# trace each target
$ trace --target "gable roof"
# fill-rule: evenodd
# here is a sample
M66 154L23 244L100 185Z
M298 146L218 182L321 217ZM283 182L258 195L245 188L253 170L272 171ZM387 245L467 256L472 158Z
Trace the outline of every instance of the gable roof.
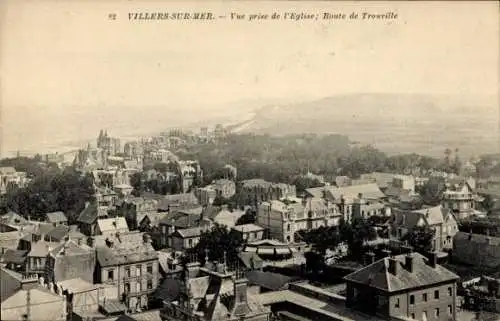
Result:
M18 214L12 211L9 211L9 212L1 216L0 217L0 223L7 225L15 226L18 225L23 224L27 224L28 222L25 218Z
M64 225L61 225L57 226L52 229L46 234L45 239L59 241L63 240L66 235L70 232L70 228L68 226Z
M345 281L362 284L388 292L394 292L412 289L418 287L428 286L443 282L450 282L458 280L458 276L440 265L436 265L436 267L431 267L428 263L428 259L422 255L417 253L412 253L414 263L413 272L405 268L405 255L401 255L390 258L384 258L369 265L344 277ZM396 259L398 266L397 276L389 272L389 259Z
M128 226L126 221L124 217L116 217L112 218L98 219L97 223L100 231L101 233L105 233L109 232L127 230L128 232Z
M265 272L256 270L254 271L250 271L246 274L247 280L248 278L250 284L258 285L258 286L274 291L280 290L285 288L287 284L293 280L293 278L282 274L270 272Z
M182 238L186 238L199 237L202 233L200 228L198 227L192 227L194 228L180 229L176 230L172 235L173 236L178 236Z
M45 215L47 219L48 222L51 223L67 222L68 221L66 216L62 211L58 211L56 212L46 213Z
M95 223L98 217L98 207L96 203L89 203L80 214L77 220L78 222L87 224L91 224Z

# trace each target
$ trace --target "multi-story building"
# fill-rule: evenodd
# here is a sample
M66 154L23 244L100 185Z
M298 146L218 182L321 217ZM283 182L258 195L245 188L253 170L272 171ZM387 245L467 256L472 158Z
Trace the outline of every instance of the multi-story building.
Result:
M76 241L69 238L67 238L63 243L50 250L46 258L45 271L45 279L49 282L56 283L67 280L79 278L91 283L93 282L94 268L95 268L96 260L95 250L90 247L80 239Z
M306 198L321 198L330 203L334 204L339 207L339 212L342 213L343 219L347 222L351 222L354 214L354 209L360 210L359 216L363 216L363 210L359 203L360 199L365 205L380 203L386 197L376 183L371 183L367 184L353 185L343 187L329 186L306 189ZM379 210L379 204L373 208L370 207L369 211Z
M414 177L409 175L396 175L393 177L392 186L396 188L397 188L411 192L415 192L415 185L416 185Z
M182 193L186 193L191 188L197 179L200 183L203 178L203 173L200 166L198 161L188 160L186 161L181 161L177 162L177 169L180 176Z
M124 302L130 312L147 307L148 301L148 297L158 286L159 273L158 256L152 246L150 236L142 233L143 241L138 243L135 237L128 241L125 235L119 235L114 238L105 238L106 246L97 245L96 252L97 263L94 278L95 282L115 285L118 293L116 298Z
M459 179L458 180L449 180L446 184L446 189L443 194L442 199L442 206L445 208L450 209L457 218L458 220L463 219L475 214L477 214L476 208L478 203L483 200L479 196L474 193L473 188L470 181Z
M308 198L298 202L282 201L275 200L262 203L258 209L256 223L266 229L268 233L267 238L276 239L282 242L295 243L295 232L302 230L308 230L318 228L321 226L335 226L339 224L342 216L337 205L327 200L319 198Z
M163 321L185 321L189 320L204 321L244 321L248 320L257 321L269 321L270 309L263 306L259 301L256 294L249 291L248 286L248 281L245 277L242 272L229 272L225 263L211 264L206 264L203 268L196 262L186 264L185 277L180 288L180 292L177 301L165 301L164 306L161 310L160 316Z
M158 200L141 197L130 197L125 199L122 203L117 209L118 213L125 217L128 226L130 230L137 230L141 221L149 214L158 213Z
M401 239L403 237L409 232L416 228L431 228L434 232L433 248L437 251L449 250L453 248L453 239L458 230L458 225L456 219L449 210L439 205L431 208L409 211L394 209L393 210L392 230L394 235Z
M268 182L262 179L252 179L248 180L240 181L238 188L240 205L248 205L257 207L260 203L268 201L277 200L288 197L296 197L296 188L295 186L282 183L274 183Z
M236 191L236 187L235 183L231 180L225 179L221 179L211 182L213 183L202 188L198 188L195 190L195 194L199 200L200 204L203 206L207 206L212 204L215 198L219 197L225 199L227 199L235 195Z
M238 233L245 242L250 242L259 241L263 239L265 231L265 228L255 224L244 224L240 225L237 225L231 228L235 233Z
M19 172L13 167L0 167L0 195L7 193L9 188L22 188L26 186L30 180L27 178L27 174L24 172Z
M112 218L104 218L98 219L97 223L97 227L94 235L113 236L117 233L125 233L130 232L126 221L124 217L114 217Z
M142 158L143 156L144 151L142 147L142 143L141 145L140 142L133 141L135 142L128 142L124 144L124 154L129 158L134 159L138 158Z
M346 292L346 306L370 315L374 315L385 319L400 318L402 317L422 321L443 321L456 320L457 312L456 308L457 296L456 292L458 276L445 268L437 264L437 255L434 251L428 259L417 253L387 257L377 261L362 269L348 275L344 279L347 285Z

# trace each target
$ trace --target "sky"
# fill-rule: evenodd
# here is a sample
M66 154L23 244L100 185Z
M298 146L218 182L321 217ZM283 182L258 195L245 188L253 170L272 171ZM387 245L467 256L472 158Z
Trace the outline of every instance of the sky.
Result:
M498 5L494 2L357 2L345 3L322 1L293 2L289 1L223 2L210 1L186 2L162 1L15 1L7 0L0 4L1 79L0 92L1 123L0 156L15 150L40 150L62 141L85 139L96 136L100 128L107 128L112 134L121 135L151 131L205 119L221 113L238 113L240 107L246 105L258 107L269 102L310 100L340 94L375 92L498 96L499 78L499 24ZM314 13L360 12L383 13L392 11L398 14L398 19L389 21L284 21L233 21L229 18L210 21L128 21L128 12L157 12L211 11L217 16L237 12L246 14L279 12ZM108 20L108 13L117 13L117 20Z

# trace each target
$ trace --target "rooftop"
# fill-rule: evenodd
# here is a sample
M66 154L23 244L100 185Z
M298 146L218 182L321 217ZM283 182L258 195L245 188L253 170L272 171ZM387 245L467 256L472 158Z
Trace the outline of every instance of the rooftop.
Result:
M264 229L264 228L258 225L254 224L244 224L242 225L237 225L232 228L233 229L242 233L254 232L263 231Z
M344 279L351 282L365 284L384 291L391 292L406 290L418 287L427 286L443 282L450 282L458 280L458 276L440 265L433 267L428 263L428 259L417 253L412 253L413 261L413 270L411 273L405 265L405 259L406 255L395 256L394 258L384 258L373 263L361 269L346 276ZM389 263L392 259L396 260L397 267L397 271L396 275L390 272Z
M45 215L47 219L47 222L51 223L55 223L66 222L68 221L66 216L63 212L59 211L57 212L46 213Z

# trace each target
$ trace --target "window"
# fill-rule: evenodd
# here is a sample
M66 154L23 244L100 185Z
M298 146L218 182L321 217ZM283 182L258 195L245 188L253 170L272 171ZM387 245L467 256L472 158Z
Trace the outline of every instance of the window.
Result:
M188 247L191 248L193 244L193 240L192 239L188 239Z
M108 280L114 280L114 270L108 270Z
M434 312L435 317L438 318L439 318L439 314L440 314L439 308L436 308Z
M448 287L448 295L451 296L453 295L452 287Z
M287 224L287 232L291 231L290 230L290 224Z
M439 299L439 290L435 290L434 293L434 299Z
M141 292L141 283L139 280L136 284L136 292Z
M400 307L400 300L401 299L397 298L395 303L395 307L398 308Z
M410 304L415 304L415 299L414 295L410 295Z
M423 293L422 298L422 299L425 303L427 300L427 293Z
M152 264L148 264L147 267L147 273L149 274L153 274L153 266Z
M147 289L149 290L153 289L153 283L151 279L150 278L147 282Z
M130 283L126 282L128 283L125 283L125 293L129 293L130 291Z
M136 265L136 276L141 276L141 265Z
M130 278L131 276L131 271L130 267L126 267L125 270L125 274L127 278Z
M427 321L428 320L427 317L427 313L428 312L424 311L422 313L422 319L423 321Z
M450 305L448 305L448 310L447 308L448 312L448 315L452 315L452 306Z
M415 313L411 313L411 319L415 319Z

